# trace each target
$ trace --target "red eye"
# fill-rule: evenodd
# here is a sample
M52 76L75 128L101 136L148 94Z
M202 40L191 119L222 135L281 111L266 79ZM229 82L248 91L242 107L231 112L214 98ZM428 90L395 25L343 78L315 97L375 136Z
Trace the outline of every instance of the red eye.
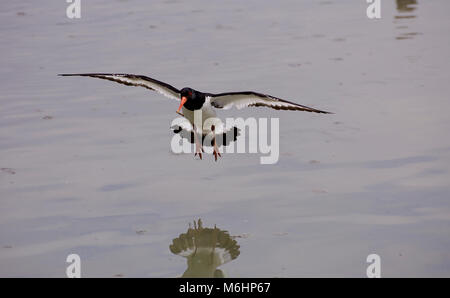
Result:
M192 96L192 92L188 92L189 96Z

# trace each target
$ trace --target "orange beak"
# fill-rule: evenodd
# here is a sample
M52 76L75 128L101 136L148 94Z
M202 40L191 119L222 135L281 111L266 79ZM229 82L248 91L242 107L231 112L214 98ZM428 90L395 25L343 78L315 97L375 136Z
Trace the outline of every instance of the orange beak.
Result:
M179 108L178 107L177 113L181 113L180 112L184 104L186 103L187 99L184 95L181 99L181 102Z

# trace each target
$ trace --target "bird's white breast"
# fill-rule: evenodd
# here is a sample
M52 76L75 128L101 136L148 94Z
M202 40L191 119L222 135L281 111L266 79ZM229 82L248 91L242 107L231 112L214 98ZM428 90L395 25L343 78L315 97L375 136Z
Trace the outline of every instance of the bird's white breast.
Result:
M183 113L185 118L192 124L194 124L198 127L202 122L203 133L209 133L210 131L211 123L215 124L218 129L219 127L219 122L222 123L216 116L216 114L213 108L209 102L209 98L207 98L201 110L194 111L187 109L183 106ZM208 120L207 124L204 122ZM196 118L199 117L199 119Z

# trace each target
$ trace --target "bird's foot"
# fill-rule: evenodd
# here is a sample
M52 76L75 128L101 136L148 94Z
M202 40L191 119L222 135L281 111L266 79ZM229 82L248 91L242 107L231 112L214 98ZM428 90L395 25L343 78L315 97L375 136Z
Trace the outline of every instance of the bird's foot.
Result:
M202 158L202 154L204 151L202 145L198 144L196 144L196 151L194 155L195 156L197 156L198 153L199 156L201 160Z
M215 144L214 146L213 153L215 160L216 162L218 158L219 157L217 156L222 157L217 146Z

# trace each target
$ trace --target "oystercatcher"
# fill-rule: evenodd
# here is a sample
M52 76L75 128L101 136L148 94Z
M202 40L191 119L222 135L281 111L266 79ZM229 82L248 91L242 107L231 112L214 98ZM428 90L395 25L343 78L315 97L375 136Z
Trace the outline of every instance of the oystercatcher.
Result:
M196 145L196 151L195 156L198 154L201 160L204 151L197 135L198 132L205 134L213 133L213 152L216 162L218 156L221 156L216 143L215 125L211 125L206 131L203 127L200 129L195 125L194 116L195 112L201 112L202 119L215 118L216 114L214 108L221 109L228 109L234 106L239 109L246 107L269 107L278 110L291 110L330 114L330 112L320 110L305 106L269 95L253 91L229 92L215 94L211 93L201 92L188 87L183 88L180 90L167 83L143 75L125 74L95 73L84 73L80 74L58 74L61 76L83 76L109 80L129 86L140 86L157 92L167 97L181 101L176 112L186 118L191 124L193 128L193 132Z

